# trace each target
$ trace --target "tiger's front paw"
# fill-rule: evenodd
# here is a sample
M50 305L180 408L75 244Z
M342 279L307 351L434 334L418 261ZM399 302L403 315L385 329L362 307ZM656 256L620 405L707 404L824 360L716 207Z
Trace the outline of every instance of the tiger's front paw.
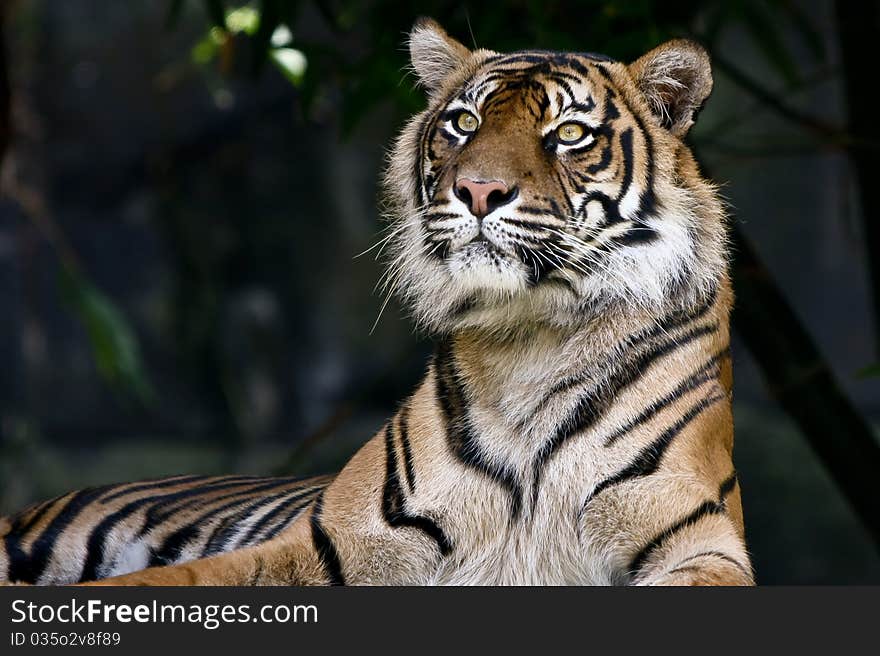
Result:
M698 567L683 567L651 577L639 583L639 585L654 586L754 586L754 580L749 574L737 568L724 566L716 567Z

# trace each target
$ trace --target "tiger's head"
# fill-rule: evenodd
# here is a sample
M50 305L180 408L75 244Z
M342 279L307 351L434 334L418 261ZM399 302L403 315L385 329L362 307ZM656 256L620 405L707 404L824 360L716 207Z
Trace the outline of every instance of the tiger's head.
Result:
M685 39L667 42L628 65L595 54L524 51L506 54L483 50L470 51L430 19L420 19L409 36L412 68L428 95L428 108L407 123L391 152L384 182L392 226L387 284L406 302L420 326L439 333L472 326L496 330L537 322L563 327L580 324L612 307L659 313L675 304L696 303L713 289L726 271L724 212L713 187L701 177L689 150L682 141L712 88L710 62L702 47Z

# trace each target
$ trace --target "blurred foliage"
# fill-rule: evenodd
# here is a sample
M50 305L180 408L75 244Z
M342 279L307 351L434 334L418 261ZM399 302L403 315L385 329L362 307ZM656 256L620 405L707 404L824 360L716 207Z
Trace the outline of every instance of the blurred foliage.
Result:
M858 377L863 379L870 378L875 378L880 377L880 363L874 363L858 371L857 374Z
M268 42L262 42L261 21L261 12L249 6L243 6L222 11L223 19L220 25L213 25L205 36L192 49L192 59L199 64L206 64L220 57L227 68L230 63L233 39L242 35L258 41L260 50L282 73L296 87L302 82L306 66L306 58L301 51L291 47L292 35L288 27L281 23L271 26ZM267 21L263 20L262 25L271 25ZM217 3L207 3L213 7Z
M63 265L60 270L60 286L65 300L86 329L98 371L112 390L119 390L134 397L143 404L149 404L155 396L145 371L136 335L124 315L114 303L74 268Z
M826 49L811 16L791 0L684 0L674 3L651 0L508 0L501 9L496 3L465 3L455 0L330 0L257 0L251 3L219 0L169 0L166 21L170 30L179 25L184 12L201 12L206 32L190 49L194 64L217 66L224 75L258 76L271 64L297 89L300 110L309 118L335 112L342 135L348 135L368 112L380 106L389 107L397 123L421 108L424 97L405 77L409 60L403 43L416 17L426 15L436 18L450 33L472 47L485 46L504 51L527 47L602 52L624 61L632 60L662 41L679 35L700 39L711 51L728 28L743 27L783 84L793 89L806 83L792 48L800 46L821 62ZM138 339L121 310L89 281L83 271L63 264L61 277L67 302L86 329L99 373L111 388L129 397L145 403L153 396L139 351ZM788 43L783 34L797 33L800 44Z
M770 109L821 147L850 148L857 138L790 105L793 94L811 84L818 64L825 63L825 48L814 18L793 0L684 0L673 3L650 0L609 1L509 0L503 4L434 0L416 3L405 0L337 0L328 2L301 0L261 0L245 4L218 0L204 0L200 3L209 22L208 43L216 43L216 58L223 73L262 71L266 61L278 61L273 36L282 32L296 45L298 75L287 75L297 86L301 110L310 119L334 107L343 136L349 134L363 117L380 106L390 106L398 123L423 105L422 94L402 79L407 68L406 35L418 15L431 16L468 47L486 46L505 53L525 48L600 52L621 61L631 61L671 37L690 37L702 42L713 58L714 68L760 105ZM733 221L731 228L732 251L737 254L732 266L739 304L732 321L754 355L777 401L795 421L879 545L880 533L872 485L873 473L880 464L880 451L870 427L840 390L829 367L769 273ZM721 47L721 41L733 27L748 36L773 78L771 90ZM773 134L752 135L752 144L768 152L781 147ZM179 1L171 4L170 25L183 9ZM243 51L250 65L237 65ZM733 122L726 118L725 138ZM717 139L707 145L727 145ZM810 374L801 375L806 363ZM698 133L692 137L699 147Z
M632 60L661 41L677 36L698 38L711 50L729 27L744 27L781 81L791 89L805 83L790 44L781 36L792 29L817 62L825 56L824 44L810 16L791 0L683 0L674 4L652 0L613 1L511 0L501 9L493 3L465 3L449 0L412 1L372 0L359 1L263 0L247 3L218 0L170 0L167 11L167 26L177 27L184 11L202 11L206 25L205 35L192 46L191 57L195 64L217 66L223 75L260 75L268 62L298 89L300 109L308 118L338 107L338 122L343 135L348 135L371 109L388 104L398 122L422 107L422 94L404 79L409 61L404 46L406 35L418 15L433 16L451 33L472 47L485 46L504 51L527 47L603 52L624 61ZM137 336L118 307L75 269L62 265L61 280L66 300L87 331L98 371L111 388L144 404L154 397L140 355ZM297 36L301 22L310 20L309 38ZM316 20L322 23L322 29L313 29Z
M716 76L726 82L691 138L705 153L764 173L768 159L848 148L847 127L822 123L835 115L835 102L813 108L803 97L841 73L833 25L817 27L831 5L790 0L574 0L508 0L503 3L390 0L170 0L100 7L92 3L19 3L32 20L8 25L12 71L26 83L16 87L19 106L36 92L34 108L48 126L51 158L21 138L14 149L50 174L38 189L50 209L34 211L23 194L15 200L52 248L65 308L84 328L67 351L60 345L71 329L39 305L34 306L52 341L45 366L62 381L89 380L67 405L83 412L74 417L45 391L58 389L39 379L10 402L0 429L0 501L11 507L99 481L142 478L177 472L322 472L336 470L423 372L406 323L382 322L386 332L365 345L365 334L376 308L368 293L377 268L365 258L346 266L375 226L367 183L380 159L378 144L425 101L407 70L406 35L418 15L432 16L465 45L507 50L530 47L601 52L627 62L671 36L697 37L713 52ZM868 557L853 557L863 530L850 524L843 500L809 454L801 425L741 403L736 428L746 437L738 451L756 560L764 578L801 582L825 566L828 583L842 570L859 580ZM126 240L152 239L132 261L91 252L89 241L98 235L124 254ZM325 212L325 179L345 182L346 203ZM814 397L799 396L799 388L782 386L800 405L827 408L827 396L806 377L801 384L816 387ZM76 83L81 63L104 76L85 93ZM828 412L833 427L816 426L824 440L843 445L841 423ZM42 260L36 259L27 281L41 303ZM325 249L331 218L355 209ZM145 64L115 55L120 43L144 54ZM128 125L95 127L108 107ZM357 140L344 146L326 143L335 128ZM83 250L81 261L60 236L61 226ZM260 410L267 386L280 409ZM772 328L789 345L791 327L776 322ZM95 162L74 149L82 141L95 150ZM862 379L880 377L877 363L860 371ZM16 390L25 388L13 364L7 367ZM773 323L775 303L757 303ZM110 135L103 143L89 144L98 129ZM159 396L145 414L130 404L147 402ZM846 465L840 476L854 479L858 470ZM125 404L104 404L109 390ZM304 289L321 274L320 292ZM19 137L30 123L18 112ZM106 389L91 384L97 370ZM296 126L291 109L307 120ZM798 159L791 177L806 169ZM781 120L766 121L768 108ZM738 306L749 297L738 291Z
M176 25L185 4L202 6L210 27L206 36L195 48L196 58L203 63L214 59L222 49L221 66L229 72L237 41L246 40L251 73L262 71L266 60L276 62L296 52L286 74L300 88L302 108L307 115L327 97L339 98L341 131L347 135L363 115L382 101L390 100L399 120L421 108L422 95L401 80L408 63L403 43L416 17L423 15L434 17L453 35L472 47L484 46L503 51L532 47L576 51L587 49L629 62L669 37L684 36L700 39L711 51L727 28L743 27L782 82L792 87L803 81L791 43L787 43L783 35L792 30L817 62L826 56L824 45L812 18L791 0L684 0L673 3L650 0L609 1L605 0L511 0L503 4L432 0L424 2L382 0L314 2L306 0L262 0L248 4L215 0L173 0L169 7L169 25ZM297 38L299 22L318 15L327 31L319 38ZM275 40L279 34L289 34L297 49L280 48ZM307 61L310 73L302 75Z

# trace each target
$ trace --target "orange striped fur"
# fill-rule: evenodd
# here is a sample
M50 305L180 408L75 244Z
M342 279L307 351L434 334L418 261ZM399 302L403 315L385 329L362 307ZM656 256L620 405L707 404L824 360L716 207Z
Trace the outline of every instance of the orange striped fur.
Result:
M423 382L335 477L297 481L285 479L178 479L81 491L35 507L0 523L5 545L0 567L11 581L57 584L78 581L128 585L457 584L741 585L753 583L734 468L729 322L732 294L727 272L725 216L713 186L702 177L683 139L713 84L707 55L697 44L678 40L662 45L630 65L584 53L470 51L428 19L414 27L410 41L413 69L429 97L428 108L409 122L393 147L385 182L390 224L387 287L408 305L416 323L438 342Z

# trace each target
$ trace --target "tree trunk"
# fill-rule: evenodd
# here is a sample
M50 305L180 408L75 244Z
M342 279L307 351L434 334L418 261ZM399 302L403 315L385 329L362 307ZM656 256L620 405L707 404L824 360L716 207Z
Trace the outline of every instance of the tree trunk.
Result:
M839 0L835 3L839 43L841 49L849 129L853 137L850 153L858 185L865 240L865 251L868 264L875 322L875 350L880 358L880 258L880 216L877 211L877 203L872 191L880 180L880 125L875 98L877 73L876 56L877 35L880 28L880 4L875 0L860 1Z
M732 234L732 244L735 255L733 279L736 298L732 323L757 361L771 394L797 425L877 545L880 546L880 500L875 481L880 471L880 447L869 426L839 388L831 370L808 333L804 330L792 309L751 246L734 223Z

